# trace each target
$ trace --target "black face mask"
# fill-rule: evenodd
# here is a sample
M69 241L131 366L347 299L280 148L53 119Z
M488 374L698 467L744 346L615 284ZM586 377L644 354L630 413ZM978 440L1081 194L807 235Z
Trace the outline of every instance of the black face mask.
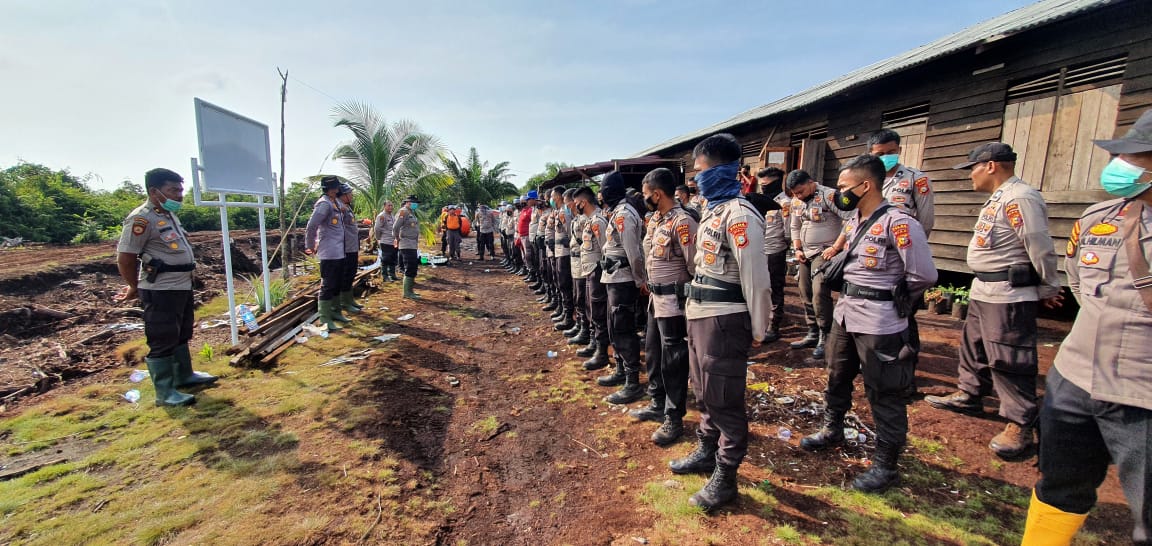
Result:
M816 192L814 191L806 197L801 200L807 203L811 202L814 198L816 194Z
M573 207L576 211L579 214L583 215L584 213L585 208L583 203L581 202L576 202Z
M847 212L854 210L858 207L859 203L863 196L853 193L852 190L864 184L863 182L844 191L837 190L834 195L833 202L837 209Z
M646 207L649 211L654 212L658 210L658 204L654 201L649 198L644 198L644 202Z

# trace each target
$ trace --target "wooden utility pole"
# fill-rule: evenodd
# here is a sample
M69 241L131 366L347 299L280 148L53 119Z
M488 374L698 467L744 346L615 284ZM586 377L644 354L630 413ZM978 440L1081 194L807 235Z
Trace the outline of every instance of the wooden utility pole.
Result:
M289 249L285 242L287 238L288 226L285 215L286 203L286 183L285 168L286 164L285 145L285 116L286 90L288 74L287 68L283 72L277 67L278 72L282 80L281 93L281 117L280 138L281 144L279 186L279 217L281 237L280 245L281 269L282 278L287 280L289 276L288 261Z

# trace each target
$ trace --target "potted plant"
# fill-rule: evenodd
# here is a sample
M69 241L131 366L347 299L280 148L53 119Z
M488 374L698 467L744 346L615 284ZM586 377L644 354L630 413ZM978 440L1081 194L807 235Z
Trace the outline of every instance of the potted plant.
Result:
M959 320L965 320L966 318L969 305L969 290L965 288L958 288L954 290L951 314L955 318Z
M945 288L937 286L929 289L925 292L924 297L925 302L928 308L932 309L938 314L947 314L949 309L949 302L945 297Z

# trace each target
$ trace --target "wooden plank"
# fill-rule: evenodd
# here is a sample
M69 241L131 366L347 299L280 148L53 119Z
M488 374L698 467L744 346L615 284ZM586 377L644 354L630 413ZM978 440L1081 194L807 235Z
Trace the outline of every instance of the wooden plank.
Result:
M936 230L935 228L929 238L929 242L934 245L938 244L949 245L966 246L970 241L973 235L972 231L964 232Z
M1056 97L1046 97L1035 101L1030 127L1028 131L1028 156L1026 161L1017 160L1017 172L1023 179L1031 181L1037 186L1041 185L1046 161L1056 104Z
M938 216L970 216L975 219L983 205L984 201L978 203L956 204L941 204L938 200L935 205L935 214Z
M1049 218L1071 219L1073 220L1078 219L1082 216L1084 212L1091 204L1085 203L1064 204L1062 203L1054 203L1052 204L1047 204L1048 214Z
M1064 189L1073 190L1081 190L1086 189L1086 182L1090 171L1094 146L1091 141L1094 137L1094 133L1103 93L1100 89L1079 93L1081 97L1081 108L1079 119L1084 120L1078 126L1075 138L1075 144L1069 171L1069 185Z
M1109 139L1113 137L1116 125L1117 109L1121 84L1111 86L1099 89L1101 99L1093 139ZM1092 145L1091 166L1089 170L1088 177L1077 185L1074 179L1072 189L1089 189L1099 187L1099 176L1105 165L1111 161L1110 153L1097 146Z
M1019 113L1014 133L1011 139L1012 146L1018 156L1017 163L1018 166L1023 165L1026 160L1028 152L1028 132L1031 126L1031 118L1036 102L1034 101L1027 101L1019 104Z
M924 157L926 159L932 159L944 157L965 157L975 148L981 144L999 140L994 136L993 138L971 141L953 145L933 148L926 150Z
M928 116L928 141L936 137L971 131L977 131L983 129L997 129L996 138L1000 139L1000 127L1004 124L1004 120L999 117L1000 116L967 121L962 123L938 123L930 116Z
M950 192L936 195L934 201L937 207L948 204L970 204L981 205L987 201L989 194L979 193L971 191L965 192Z
M967 241L963 246L946 244L930 244L934 261L939 260L945 260L966 261L967 251Z
M923 166L922 170L927 171L937 171L954 170L953 167L958 164L963 163L967 161L967 153L960 155L956 155L948 157L928 158L923 161Z
M934 263L938 270L965 273L970 273L972 272L964 260L959 260L943 258L934 259ZM937 247L936 245L932 245L933 253L935 255Z
M979 143L1001 140L1000 139L1002 133L1000 124L996 124L992 126L973 130L956 132L945 134L939 134L928 133L926 136L925 146L927 150L961 144L974 147Z
M1006 106L1003 121L1000 139L1005 143L1016 148L1016 130L1020 111L1021 103L1014 103ZM1018 155L1021 152L1017 151Z
M1061 97L1057 113L1055 117L1053 134L1048 150L1048 158L1045 165L1043 178L1038 189L1049 191L1064 191L1069 188L1070 174L1069 167L1072 163L1075 154L1076 138L1080 122L1081 104L1083 100L1083 93L1076 93Z
M1085 190L1058 192L1040 192L1046 203L1050 204L1082 204L1086 206L1112 199L1107 193L1099 189L1094 190Z
M917 169L921 167L922 160L924 155L924 133L918 134L911 134L901 139L901 148L900 159L902 163Z
M971 181L967 179L963 180L945 180L932 176L933 182L932 188L938 198L941 193L956 192L969 192L973 189Z

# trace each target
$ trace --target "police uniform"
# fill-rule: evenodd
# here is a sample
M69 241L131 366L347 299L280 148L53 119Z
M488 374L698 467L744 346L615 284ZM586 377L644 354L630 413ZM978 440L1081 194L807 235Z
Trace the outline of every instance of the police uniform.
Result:
M357 312L362 308L353 301L353 284L359 269L359 227L355 219L351 204L345 204L343 212L343 219L342 223L345 231L344 244L345 258L339 295L341 299L344 311Z
M339 294L346 255L346 244L347 232L345 226L347 222L347 207L336 198L323 195L314 204L313 212L307 224L305 238L307 248L316 249L316 255L320 261L321 286L318 299L322 301L332 300Z
M587 308L587 287L581 268L582 234L585 226L588 222L588 218L581 214L574 214L568 224L569 273L571 286L573 315L576 322L577 333L568 340L568 344L580 344L587 343L590 339L591 330Z
M574 312L572 270L570 253L571 239L571 232L570 228L573 221L571 213L562 208L558 208L552 212L550 220L553 227L552 238L556 280L560 306L563 312L563 320L554 327L562 332L571 328L575 324L573 318Z
M597 369L603 367L608 362L607 351L610 341L608 322L608 297L606 288L601 279L602 275L601 261L608 230L608 221L603 209L598 208L587 217L581 234L580 257L580 271L585 280L588 317L592 327L591 332L596 351L591 359L585 363L585 369Z
M538 218L537 238L540 242L541 252L543 259L543 269L546 275L547 294L549 303L548 307L551 307L553 302L556 304L554 308L545 310L553 310L558 313L562 311L560 304L560 297L557 291L557 283L555 251L554 210L550 208L544 208Z
M637 378L640 371L640 346L635 323L635 307L639 294L639 288L647 282L641 241L642 233L642 220L638 213L625 199L621 199L608 214L607 232L603 249L601 281L607 289L608 325L611 343L617 358L617 375Z
M398 248L402 261L401 265L403 275L408 278L415 278L418 272L419 260L418 252L420 232L419 220L416 213L406 206L397 212L396 219L392 229L393 238L398 241Z
M495 254L494 239L496 228L497 219L494 214L487 206L482 205L478 207L475 217L477 236L478 259L483 261L486 248L490 256L495 260Z
M969 311L964 326L959 357L958 388L976 401L994 388L1000 401L999 415L1027 430L1028 439L1037 414L1036 380L1038 368L1036 319L1040 300L1056 296L1061 289L1054 244L1049 234L1047 209L1041 194L1014 175L998 187L981 208L967 252L967 263L976 276L971 285ZM1026 282L1011 282L1009 270L1014 267L1038 273Z
M133 210L124 221L116 251L137 256L142 269L137 274L136 289L144 309L144 338L150 351L145 358L156 393L158 405L181 405L196 402L195 396L176 392L175 388L210 384L218 379L208 374L192 371L192 357L187 345L195 331L195 304L192 300L192 273L197 263L187 234L174 214L147 202Z
M376 217L373 228L373 235L377 242L381 252L381 276L387 280L396 280L395 272L396 268L397 250L392 233L392 229L395 223L395 216L382 210Z
M784 290L788 266L788 252L792 245L791 220L790 216L792 200L782 191L771 199L781 207L775 210L768 210L765 215L764 249L771 282L773 314L769 329L777 337L784 315Z
M904 210L921 224L926 236L930 236L934 223L934 195L929 177L921 171L901 164L897 164L895 173L886 179L883 186L882 194L889 203Z
M1152 294L1148 294L1150 279L1137 271L1147 271L1148 257L1152 256L1152 206L1135 199L1115 199L1091 206L1074 225L1065 262L1070 287L1081 309L1049 372L1039 420L1040 435L1039 466L1041 477L1036 485L1025 538L1031 533L1034 520L1042 510L1036 501L1073 517L1077 528L1096 501L1096 488L1104 481L1110 462L1116 464L1120 483L1134 519L1133 543L1147 544L1152 540L1152 471L1149 467L1152 432L1152 351L1148 350L1152 331Z
M794 198L790 207L790 227L793 241L801 241L800 250L807 260L798 264L798 285L804 304L805 317L810 334L821 333L825 335L831 330L833 302L830 289L824 284L822 276L812 278L812 271L819 269L826 261L822 256L822 252L833 245L841 231L843 219L852 217L852 213L844 213L834 207L833 197L835 189L818 184L809 201Z
M696 220L683 207L675 206L666 213L654 213L649 223L645 241L645 258L650 296L645 352L649 382L647 391L652 400L652 409L659 409L676 433L652 438L661 446L680 436L681 424L686 411L689 366L687 340L687 325L684 311L687 284L693 279L696 270L695 259L696 251L695 238L698 227Z
M912 383L914 346L908 337L908 319L898 311L894 288L903 283L911 299L935 283L938 276L923 229L911 216L897 207L890 207L869 227L855 247L848 249L843 277L844 287L833 313L833 326L826 344L826 358L829 374L826 401L825 427L837 432L842 440L843 418L852 406L853 382L857 375L863 375L866 396L870 404L877 431L877 449L872 466L878 471L890 472L893 480L896 475L896 459L905 444L908 430L906 393ZM844 235L852 242L863 219L857 209L844 226ZM858 489L875 490L860 485L862 476L855 484ZM885 487L891 482L886 480L880 487Z

